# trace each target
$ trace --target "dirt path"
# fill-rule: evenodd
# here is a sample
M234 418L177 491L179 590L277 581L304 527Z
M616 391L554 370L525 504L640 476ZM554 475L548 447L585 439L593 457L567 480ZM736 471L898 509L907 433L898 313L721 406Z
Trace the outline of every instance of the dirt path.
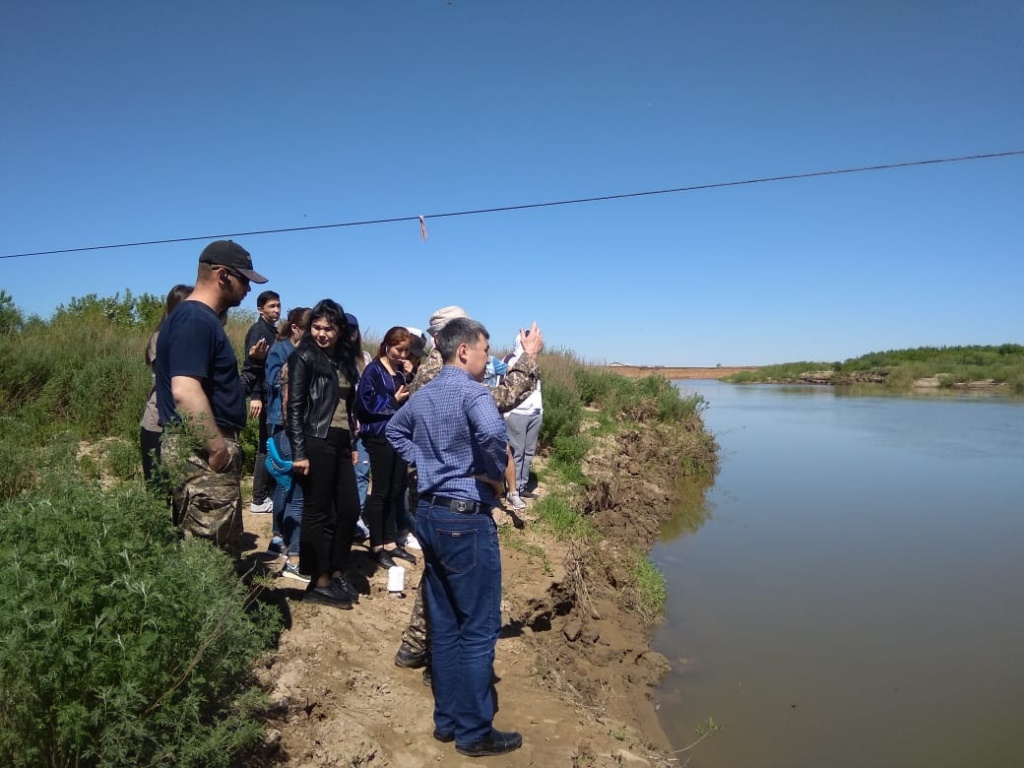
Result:
M669 667L665 658L649 651L649 630L630 607L626 564L635 546L649 546L671 504L671 472L660 486L637 468L665 451L666 437L635 435L612 444L587 468L588 476L600 478L583 504L598 525L616 533L585 552L558 540L528 519L522 530L509 524L502 527L503 629L497 648L495 668L500 707L495 726L523 731L524 745L519 751L487 760L489 765L598 767L628 765L670 765L669 747L651 704L651 691ZM419 672L396 667L392 661L413 604L413 589L423 571L421 563L406 569L407 598L393 597L386 592L386 572L375 572L367 556L361 555L364 594L355 609L347 611L302 601L302 584L289 579L273 578L271 590L290 620L275 654L257 674L271 696L268 744L257 765L286 767L470 765L479 763L432 739L432 697ZM249 557L262 568L276 572L280 563L266 554L270 519L245 513L246 531L252 534Z

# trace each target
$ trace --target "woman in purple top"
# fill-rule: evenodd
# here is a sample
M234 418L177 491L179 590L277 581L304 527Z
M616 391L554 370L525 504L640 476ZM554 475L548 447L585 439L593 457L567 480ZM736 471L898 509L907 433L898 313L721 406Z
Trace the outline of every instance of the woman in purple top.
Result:
M397 543L397 510L406 489L408 465L384 437L384 431L391 418L409 397L407 377L410 366L408 351L413 337L405 327L395 326L388 330L380 345L377 357L364 369L357 388L355 410L359 425L359 435L370 456L371 488L363 514L370 531L370 545L376 561L382 568L395 566L394 557L415 563L417 558Z

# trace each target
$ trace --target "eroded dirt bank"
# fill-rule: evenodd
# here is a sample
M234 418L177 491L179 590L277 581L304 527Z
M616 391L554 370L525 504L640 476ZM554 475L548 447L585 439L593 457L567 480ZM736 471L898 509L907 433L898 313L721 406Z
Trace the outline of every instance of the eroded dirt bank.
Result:
M656 538L660 521L670 514L682 453L715 451L714 441L698 424L672 430L642 426L620 437L604 438L583 467L594 485L575 501L601 532L596 542L560 542L525 513L526 527L503 526L503 630L495 655L500 707L495 726L523 731L524 747L511 755L487 758L488 765L590 767L675 764L651 703L651 691L668 669L667 659L649 650L650 628L639 608L630 570L638 551L645 551ZM432 697L419 672L397 668L392 659L412 606L412 589L422 573L422 564L407 569L408 598L401 599L385 593L386 574L374 572L366 558L361 603L349 612L302 601L301 583L275 578L272 592L289 616L290 627L282 634L278 650L257 675L271 695L268 744L254 764L290 767L467 765L479 763L432 739ZM270 520L246 515L247 530L253 534L251 557L272 570L279 566L265 557Z

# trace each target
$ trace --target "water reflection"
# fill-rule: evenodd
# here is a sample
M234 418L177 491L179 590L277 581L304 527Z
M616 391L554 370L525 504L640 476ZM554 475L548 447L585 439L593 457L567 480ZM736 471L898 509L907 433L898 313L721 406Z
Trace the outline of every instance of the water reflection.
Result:
M670 541L678 538L685 534L695 534L711 516L711 509L706 496L708 489L714 485L715 480L714 476L695 477L683 477L677 481L675 490L677 501L671 517L662 523L659 539L663 541Z

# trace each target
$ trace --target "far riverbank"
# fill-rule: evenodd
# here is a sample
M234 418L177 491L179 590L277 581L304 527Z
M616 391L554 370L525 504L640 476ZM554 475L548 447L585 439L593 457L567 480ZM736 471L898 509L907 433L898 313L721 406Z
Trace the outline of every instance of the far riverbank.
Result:
M647 376L659 376L670 380L689 379L723 379L741 372L749 372L758 370L758 366L744 366L688 367L654 366L637 366L613 364L599 367L610 372L633 378L641 378Z

